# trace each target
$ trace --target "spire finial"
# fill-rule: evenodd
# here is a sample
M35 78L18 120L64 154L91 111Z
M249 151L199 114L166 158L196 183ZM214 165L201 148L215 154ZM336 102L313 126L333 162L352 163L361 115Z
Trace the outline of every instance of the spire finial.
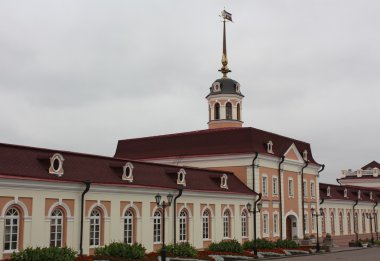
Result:
M223 73L223 78L227 78L227 73L231 72L227 65L228 65L227 51L226 44L226 21L231 21L232 23L232 14L224 10L223 10L220 16L223 18L223 46L222 63L222 67L219 71Z

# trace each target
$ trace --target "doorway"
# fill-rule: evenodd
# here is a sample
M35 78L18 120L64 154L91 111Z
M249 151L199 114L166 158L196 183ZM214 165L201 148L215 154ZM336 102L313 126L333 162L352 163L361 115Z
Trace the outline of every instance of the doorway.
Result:
M290 240L294 239L295 236L297 236L297 220L295 216L293 215L288 215L286 219L286 239Z

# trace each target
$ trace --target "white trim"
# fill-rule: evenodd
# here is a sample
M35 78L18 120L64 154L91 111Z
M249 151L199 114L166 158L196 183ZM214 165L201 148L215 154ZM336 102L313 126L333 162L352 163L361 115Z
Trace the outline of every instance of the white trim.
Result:
M109 218L109 216L106 208L102 203L98 202L91 205L91 207L89 209L87 216L89 218L91 217L91 213L94 209L98 207L102 209L103 213L103 218Z
M52 204L52 205L49 209L47 218L51 218L51 215L53 211L55 208L59 207L59 206L64 208L66 212L66 218L68 218L72 217L70 209L68 205L62 201L60 203L59 201Z
M4 206L2 210L1 217L4 218L5 218L6 211L7 211L10 206L15 205L21 207L23 211L23 218L32 218L29 215L27 207L22 201L18 200L9 200Z
M141 216L139 211L136 205L133 204L133 202L129 204L128 204L124 207L122 212L121 213L121 218L123 218L126 216L124 215L127 210L131 208L135 211L136 217L136 218L140 218Z
M190 208L186 207L188 206L183 205L179 210L178 208L178 212L177 219L179 219L179 215L184 208L187 212L189 220L191 217L192 219L192 214Z

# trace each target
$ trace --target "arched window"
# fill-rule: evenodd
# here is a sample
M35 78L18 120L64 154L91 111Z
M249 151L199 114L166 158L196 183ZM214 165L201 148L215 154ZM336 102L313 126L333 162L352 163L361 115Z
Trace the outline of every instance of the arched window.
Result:
M90 245L91 247L98 246L100 245L101 229L101 223L102 215L100 209L96 208L94 208L91 213L90 216Z
M237 120L240 121L241 119L241 113L240 108L240 104L237 104Z
M186 211L184 210L183 209L180 213L179 218L179 241L187 241L188 239L187 235L188 223L188 216Z
M220 118L220 107L219 103L216 103L214 106L214 118L215 120L219 120Z
M365 220L366 216L365 218L365 213L362 213L362 233L366 233L366 227Z
M20 227L20 214L18 210L16 208L12 207L13 208L8 209L5 216L5 220L4 239L4 251L17 250L18 248L19 233Z
M356 212L354 215L354 233L358 233L359 232L358 229L358 215Z
M130 244L134 243L134 219L134 212L130 209L129 209L125 212L124 219L124 243Z
M334 217L334 213L332 212L330 212L330 222L331 230L331 234L335 234L335 226Z
M248 225L247 212L245 211L244 210L241 214L241 223L242 233L242 237L247 237L248 235Z
M228 120L232 120L232 105L229 101L227 104L226 102L226 119Z
M341 211L339 214L339 221L340 233L342 236L343 232L343 214Z
M231 216L229 211L227 210L225 210L223 214L223 237L226 238L230 238L230 220Z
M202 215L202 221L203 239L210 239L210 230L211 226L210 219L210 214L209 210L205 210Z
M154 243L160 243L161 241L161 213L158 209L157 211L155 211L153 219L153 233L154 231L153 239Z
M326 217L325 213L323 213L321 221L322 221L322 233L326 233Z
M57 208L52 212L51 216L50 227L50 246L55 247L62 247L63 239L63 231L64 219L64 215L61 209Z
M347 212L347 223L348 233L350 236L351 232L351 217L350 212Z

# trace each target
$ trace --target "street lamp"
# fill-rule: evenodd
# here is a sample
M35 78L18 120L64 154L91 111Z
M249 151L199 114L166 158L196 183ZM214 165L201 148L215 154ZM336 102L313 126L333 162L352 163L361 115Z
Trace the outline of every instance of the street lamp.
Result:
M371 241L373 245L374 241L374 240L372 228L372 219L374 219L374 216L373 218L372 213L366 213L366 217L370 220L370 224L371 236Z
M319 252L320 252L319 235L319 221L318 217L324 215L323 208L321 208L319 209L319 213L313 208L311 208L312 217L313 216L317 217L316 218L317 228L317 240L316 251Z
M257 256L257 252L256 235L256 213L258 213L260 212L262 207L262 203L260 202L262 195L260 192L258 195L258 199L254 202L254 206L252 211L252 205L249 203L247 203L246 207L250 213L253 213L254 225L254 243L253 247L254 255Z
M170 207L173 199L173 196L170 192L167 196L167 203L166 201L162 201L161 203L161 196L159 193L155 196L155 200L158 208L162 208L163 212L162 217L162 240L161 258L162 261L166 261L166 255L165 236L165 211L166 207Z

